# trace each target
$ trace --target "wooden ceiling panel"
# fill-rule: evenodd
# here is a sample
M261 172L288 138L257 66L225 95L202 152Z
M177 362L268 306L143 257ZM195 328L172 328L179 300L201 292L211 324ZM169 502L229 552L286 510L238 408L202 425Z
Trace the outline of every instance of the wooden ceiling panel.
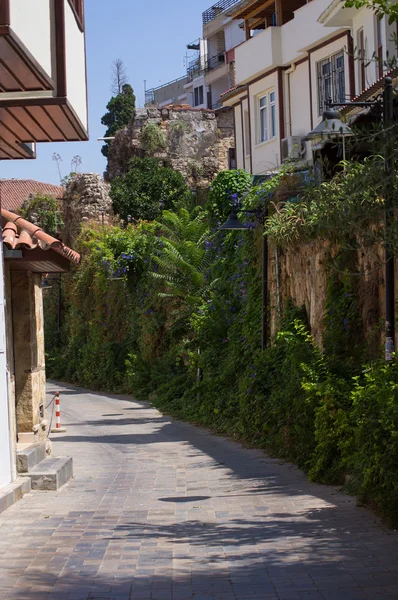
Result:
M14 133L15 137L21 142L27 143L31 143L33 141L31 136L28 131L24 128L20 122L15 119L13 115L9 110L4 108L0 108L0 126L3 126Z
M9 107L9 110L12 115L29 133L29 139L38 142L46 142L51 141L49 136L39 125L32 117L26 109L25 107L19 106L15 106L13 107Z
M62 132L66 140L70 141L75 140L80 138L77 135L76 131L71 122L66 115L61 106L53 105L48 105L46 108L48 115L56 122L58 127Z
M57 125L55 120L47 113L45 105L40 106L29 106L25 108L35 122L40 125L40 128L45 131L47 135L51 142L62 142L67 140Z

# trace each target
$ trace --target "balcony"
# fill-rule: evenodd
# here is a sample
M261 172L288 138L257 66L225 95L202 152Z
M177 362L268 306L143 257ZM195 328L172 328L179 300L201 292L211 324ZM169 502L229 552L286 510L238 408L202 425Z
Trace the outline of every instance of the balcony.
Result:
M281 64L281 27L275 26L271 26L259 33L246 42L235 48L236 81L238 85L245 84L253 78L273 67Z
M30 158L35 156L30 144L37 142L78 141L87 139L87 94L83 0L29 0L0 0L0 97L0 159Z
M202 13L202 17L203 25L205 25L213 20L224 11L229 8L241 1L242 0L221 0Z

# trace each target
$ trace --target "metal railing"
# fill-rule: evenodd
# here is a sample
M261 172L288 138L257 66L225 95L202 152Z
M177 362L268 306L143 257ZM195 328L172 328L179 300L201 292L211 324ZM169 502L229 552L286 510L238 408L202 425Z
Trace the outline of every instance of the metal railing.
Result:
M222 66L225 64L225 53L223 52L219 54L214 56L213 56L206 61L206 71L210 71Z
M155 99L155 92L179 82L187 79L187 75L185 75L174 80L173 80L166 83L150 89L145 91L145 105L149 104L154 103Z
M189 82L193 80L195 78L201 75L205 72L205 70L202 66L202 63L200 57L199 57L189 63L187 69L187 78Z
M213 20L221 13L228 8L239 2L241 0L219 0L218 2L202 13L203 26Z

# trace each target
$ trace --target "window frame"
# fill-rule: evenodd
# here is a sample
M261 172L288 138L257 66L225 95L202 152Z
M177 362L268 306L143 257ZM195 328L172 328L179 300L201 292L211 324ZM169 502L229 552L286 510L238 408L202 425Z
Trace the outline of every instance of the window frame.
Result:
M366 86L366 79L365 56L365 41L364 30L362 26L357 32L357 38L358 60L358 88L357 93L359 94L363 92Z
M345 93L346 83L345 79L346 75L345 53L343 48L342 50L322 59L316 63L316 68L318 83L317 89L318 97L318 115L321 116L326 109L330 97L332 102L341 103L346 101ZM342 69L337 63L342 58Z
M204 86L203 84L194 88L193 92L194 94L194 106L195 108L204 104Z
M270 142L277 138L278 125L277 122L277 115L276 92L273 87L265 92L258 95L256 99L257 113L257 146ZM261 102L265 99L265 103L261 106Z
M74 14L77 23L79 28L83 33L84 29L84 0L68 0L68 2Z

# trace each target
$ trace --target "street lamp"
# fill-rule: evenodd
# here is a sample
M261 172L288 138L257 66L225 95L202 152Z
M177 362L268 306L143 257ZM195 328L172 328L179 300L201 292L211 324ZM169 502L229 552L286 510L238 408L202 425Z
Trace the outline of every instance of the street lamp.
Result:
M389 236L394 220L394 206L391 181L394 170L394 164L391 145L391 136L387 136L384 155L384 169L386 176L385 201L385 230L386 234L385 251L385 349L385 360L390 362L394 350L395 330L395 294L394 271L394 252ZM376 106L383 107L383 126L384 132L391 127L393 120L393 83L391 77L386 77L384 81L383 100L359 102L329 103L330 108L339 106L343 107L348 106L369 107ZM317 127L308 134L309 139L318 135L330 135L335 131L335 135L341 135L344 143L345 136L352 134L349 127L340 121L339 114L331 109L324 112L324 119ZM332 125L332 133L330 130Z
M263 351L266 347L267 343L268 311L267 301L268 295L268 241L264 233L264 225L267 214L267 210L265 207L263 211L255 210L250 210L240 209L237 211L249 214L262 214L263 222L262 249L262 322L261 345ZM225 223L218 228L224 231L228 230L232 231L247 230L250 228L237 219L236 209L233 209Z
M346 157L345 146L345 138L353 135L353 132L349 126L340 119L339 111L329 109L323 112L322 121L310 132L307 135L304 139L307 140L311 140L318 137L319 138L342 138L343 144L343 161Z

